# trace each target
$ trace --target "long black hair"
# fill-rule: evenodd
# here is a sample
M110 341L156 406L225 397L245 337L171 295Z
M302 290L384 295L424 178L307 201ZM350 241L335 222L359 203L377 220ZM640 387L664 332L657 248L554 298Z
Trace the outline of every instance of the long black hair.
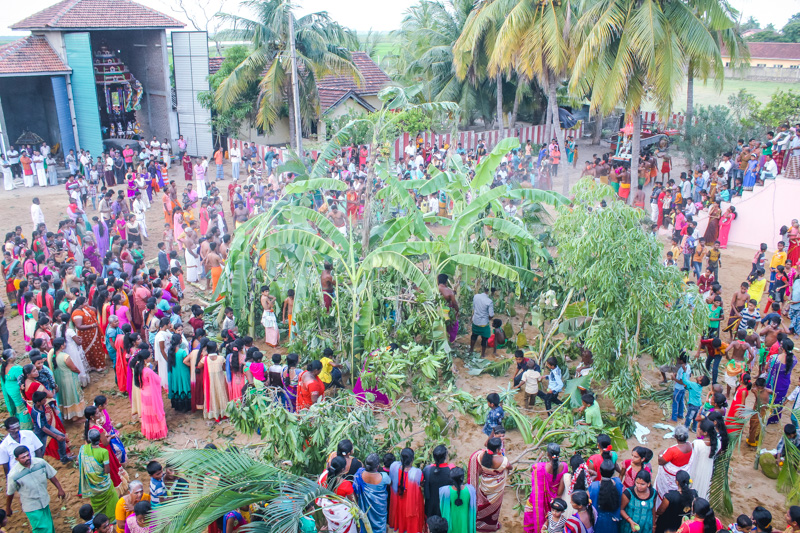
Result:
M401 496L404 494L406 489L405 484L405 476L403 471L407 468L412 466L414 459L415 454L413 450L407 447L402 450L400 456L400 460L401 466L399 474L398 495Z
M456 491L456 498L454 502L456 506L460 506L464 503L460 496L461 496L461 492L464 482L464 478L465 474L463 469L459 467L455 467L450 470L450 477L452 482L455 487Z
M728 430L724 420L725 418L720 411L712 411L706 418L714 423L720 443L718 453L722 453L727 450L729 443L729 439Z
M561 450L559 445L555 443L549 443L546 448L547 457L549 458L552 470L553 481L557 480L559 472L559 459Z
M142 350L137 353L135 360L135 365L133 371L134 384L141 389L142 383L142 375L145 365L145 361L150 357L149 351L145 350Z
M338 477L343 474L346 466L346 460L342 457L336 455L331 461L327 469L328 476L327 477L327 486L330 490L334 490L339 481Z
M573 490L582 490L580 491L586 490L586 474L585 470L581 470L575 479ZM569 463L571 470L574 476L578 468L585 463L584 459L582 457L579 453L575 453L570 459Z
M59 351L63 348L67 341L62 337L58 337L54 339L52 344L53 348L53 358L52 360L53 370L56 370L58 368L57 359L57 355Z
M16 354L11 348L3 350L2 355L0 358L2 361L0 364L0 379L5 379L6 372L9 364L12 358Z
M621 502L620 495L615 484L611 479L615 470L615 466L613 462L609 460L604 460L600 466L601 479L598 494L598 509L603 511L614 512L619 510Z
M592 506L587 492L582 490L575 490L571 496L573 505L585 508L589 517L590 521L590 527L593 527L595 523L594 511Z
M793 354L794 346L794 342L790 338L786 338L781 342L781 347L785 352L785 366L787 374L791 374L794 364L794 358Z
M698 497L694 501L692 506L693 512L697 517L703 520L703 533L716 533L717 530L715 513L707 500Z
M176 363L176 354L181 345L181 335L177 334L172 334L170 342L170 346L168 350L167 355L168 368L171 369L175 367Z
M611 438L606 434L599 434L596 438L597 446L600 451L603 461L611 461L612 457L611 453L612 443Z
M365 458L364 465L365 471L372 473L377 473L378 469L381 463L380 458L377 453L371 453Z
M54 301L54 310L58 310L59 306L62 301L66 296L66 291L62 289L60 289L55 292Z
M713 459L715 457L718 445L718 438L716 428L713 422L707 418L700 423L699 428L709 439L709 458Z
M97 413L97 407L93 406L87 406L84 410L85 421L84 432L84 438L86 442L89 442L88 435L89 430L91 425L91 418L95 417Z
M443 445L439 445L434 448L432 453L434 464L433 473L438 474L440 470L439 465L443 463L447 460L448 452L447 448Z
M642 446L635 446L632 451L638 454L642 460L642 465L649 463L652 459L654 454L649 448Z
M499 438L495 437L491 438L487 441L487 449L482 456L480 461L482 466L486 468L493 468L493 459L496 454L501 450L502 442Z

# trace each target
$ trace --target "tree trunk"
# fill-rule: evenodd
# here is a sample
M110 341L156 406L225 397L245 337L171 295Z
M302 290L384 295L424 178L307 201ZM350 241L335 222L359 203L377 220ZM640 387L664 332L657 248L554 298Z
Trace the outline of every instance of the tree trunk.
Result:
M558 112L556 85L556 78L551 72L548 77L548 98L553 130L553 136L556 138L561 156L559 164L559 167L562 172L563 188L562 192L565 196L569 194L569 188L570 186L568 174L568 167L564 145L564 136L560 124ZM545 138L548 143L552 137L548 137Z
M598 111L595 116L595 125L592 138L592 145L599 145L601 140L602 135L603 117L602 112Z
M372 204L373 186L375 178L375 169L377 158L378 144L375 138L369 147L369 157L368 172L365 189L364 206L364 213L362 223L362 259L368 255L369 251L369 242L373 217L372 214Z
M631 153L630 180L632 190L634 182L638 185L638 175L640 151L641 129L641 113L640 109L633 110L633 129Z
M518 80L518 86L515 95L509 128L513 131L515 127L517 119L518 111L521 99L521 95L522 91L519 85L523 83L523 78L519 77Z
M293 149L297 150L296 141L296 130L295 126L296 124L294 114L294 109L293 92L291 86L287 83L285 86L285 92L287 96L288 109L289 127L290 145Z
M498 127L500 134L501 140L504 136L504 131L503 110L502 112L503 105L502 82L502 73L498 72L496 76L496 84L497 88L496 99L496 119L498 123Z
M550 97L548 92L547 100L545 116L545 130L544 135L545 143L549 142L551 130L551 121L552 121L551 117L552 109L550 105Z
M688 67L687 92L686 119L685 124L687 130L689 129L692 123L693 109L693 66L691 60Z

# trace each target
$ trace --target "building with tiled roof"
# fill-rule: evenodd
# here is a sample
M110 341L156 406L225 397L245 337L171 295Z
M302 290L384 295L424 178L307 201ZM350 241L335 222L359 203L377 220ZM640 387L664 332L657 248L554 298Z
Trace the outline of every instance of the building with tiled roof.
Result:
M185 24L169 16L130 0L63 0L12 25L10 29L36 31L61 30L134 29L150 29L183 28Z
M377 96L380 91L391 84L391 79L372 59L366 52L353 51L351 57L360 74L360 80L347 76L327 75L317 82L319 118L317 125L317 136L324 139L325 131L325 118L335 118L351 111L373 112L382 105ZM282 144L288 142L288 119L284 119L282 123L277 124L272 133L259 134L254 127L245 132L240 132L240 137L262 144ZM224 59L223 57L209 57L209 73L214 74L219 70ZM303 69L300 68L299 76L303 77ZM270 68L268 64L263 71L265 72Z
M748 42L747 44L749 51L751 67L772 68L783 68L800 69L800 43L760 42ZM729 58L726 51L723 48L723 61L727 65Z
M54 75L71 73L70 69L43 36L31 35L0 47L0 77L17 76L23 74L46 75Z
M30 35L0 48L0 134L6 147L24 131L35 133L58 150L57 157L62 159L69 150L89 150L93 155L155 136L175 145L179 126L178 115L173 108L166 29L181 29L185 24L170 16L130 0L62 0L10 26L13 30L30 30Z

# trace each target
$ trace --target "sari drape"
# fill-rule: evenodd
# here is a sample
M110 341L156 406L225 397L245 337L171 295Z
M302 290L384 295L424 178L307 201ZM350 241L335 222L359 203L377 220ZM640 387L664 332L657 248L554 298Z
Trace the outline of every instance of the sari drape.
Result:
M487 469L479 462L486 450L479 450L471 455L468 465L468 477L467 482L476 488L477 498L477 531L484 532L491 532L496 531L500 528L499 517L503 499L503 495L507 479L507 469L508 459L504 457L501 465L496 469Z
M388 486L391 482L389 476L385 473L381 472L382 480L378 485L365 482L363 478L364 468L360 468L355 474L353 484L359 508L365 513L374 533L385 533L387 528L389 496Z
M78 489L78 496L89 497L95 513L103 513L111 517L115 516L115 509L118 496L112 484L110 474L105 473L105 464L109 462L108 450L88 444L81 447L78 459L79 480Z
M558 471L555 476L546 472L546 468L549 463L541 462L533 465L531 479L532 490L525 507L523 526L526 533L537 533L541 531L542 527L547 521L547 515L550 510L550 503L554 498L559 497L558 488L560 482L568 468L566 462L560 462Z

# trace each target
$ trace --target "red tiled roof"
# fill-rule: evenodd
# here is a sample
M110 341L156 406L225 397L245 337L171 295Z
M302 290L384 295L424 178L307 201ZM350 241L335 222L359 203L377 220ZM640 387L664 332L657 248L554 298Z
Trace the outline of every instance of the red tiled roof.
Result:
M757 42L747 42L751 59L772 59L795 60L800 60L800 43Z
M55 73L70 72L71 70L59 57L50 45L46 38L42 36L32 35L0 47L0 76L5 75L41 73Z
M344 76L326 76L317 84L319 88L342 90L352 90L356 92L360 95L375 95L388 84L392 81L387 74L381 70L379 66L364 52L356 51L351 53L352 59L361 74L363 81L362 85L358 85L357 81L350 77ZM321 106L323 111L326 109Z
M345 76L327 75L317 83L319 97L320 111L324 113L334 106L350 92L357 98L367 95L375 95L392 81L389 77L365 52L355 51L350 53L353 61L361 74L362 80L361 85L351 77ZM223 57L209 57L209 74L213 74L218 71L224 59ZM268 71L269 65L266 65L264 72Z
M169 16L130 0L63 0L11 26L15 30L68 29L104 29L115 28L119 29L134 28L180 28L186 25Z

